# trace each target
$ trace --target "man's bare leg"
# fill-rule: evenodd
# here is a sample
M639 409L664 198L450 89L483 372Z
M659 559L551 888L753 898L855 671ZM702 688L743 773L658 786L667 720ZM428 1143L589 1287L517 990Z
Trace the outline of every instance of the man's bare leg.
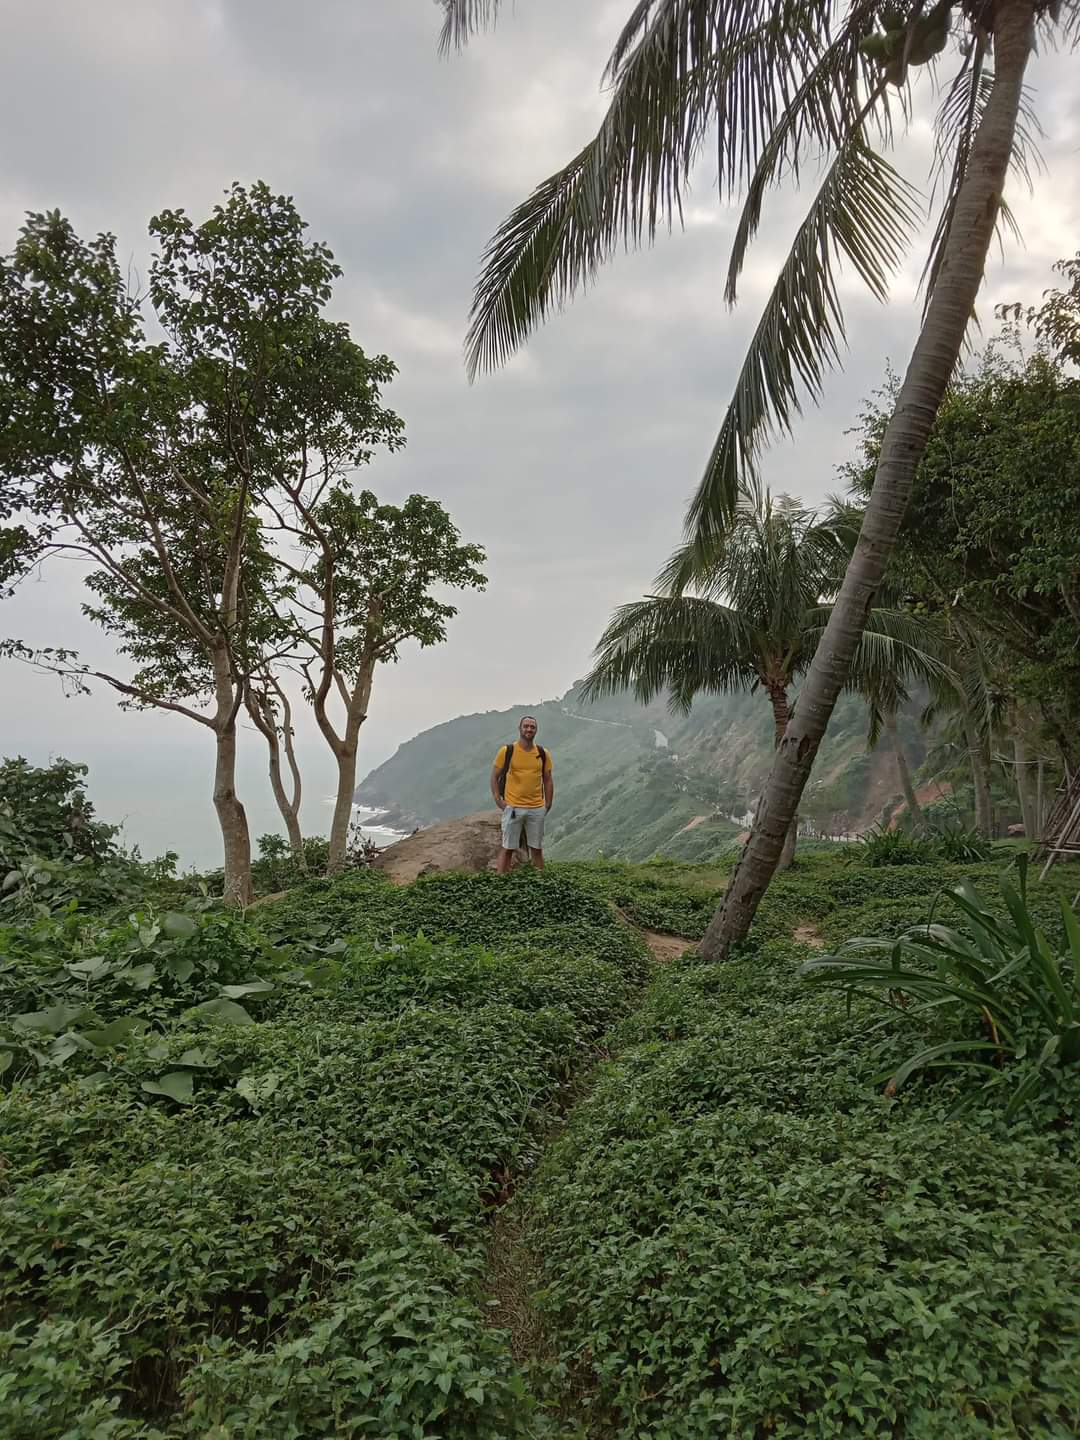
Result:
M530 857L533 867L539 870L544 870L544 858L542 849L535 849L530 847L529 852Z
M512 866L515 852L504 847L501 847L498 856L496 869L498 874L503 875L508 874Z

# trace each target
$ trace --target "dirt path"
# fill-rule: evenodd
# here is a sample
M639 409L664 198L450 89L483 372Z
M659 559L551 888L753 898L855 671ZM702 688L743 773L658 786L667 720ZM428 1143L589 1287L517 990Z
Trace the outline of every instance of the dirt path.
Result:
M539 1282L536 1258L530 1249L526 1214L522 1204L522 1191L515 1186L506 1202L498 1205L491 1213L483 1287L489 1324L509 1334L509 1347L514 1360L525 1369L536 1366L541 1372L555 1361L530 1298ZM658 964L669 964L698 943L682 936L653 931L634 924ZM571 1087L544 1137L546 1148L562 1133L573 1110L588 1094L592 1086L592 1066ZM522 1187L527 1190L532 1171L521 1177ZM596 1054L596 1064L602 1063L607 1053L603 1048ZM633 922L616 905L612 907L631 926Z
M696 949L697 942L680 936L658 932L636 927L656 960L661 963L666 963L679 958L689 949Z
M708 815L696 815L675 834L683 834L692 831L702 824L708 819Z

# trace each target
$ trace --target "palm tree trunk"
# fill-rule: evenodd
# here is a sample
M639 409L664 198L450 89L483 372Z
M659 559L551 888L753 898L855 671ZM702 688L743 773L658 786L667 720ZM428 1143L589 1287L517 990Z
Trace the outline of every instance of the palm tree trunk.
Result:
M975 824L978 834L985 839L993 838L993 815L988 756L985 742L971 722L967 721L963 727L972 771L975 806Z
M914 829L923 833L928 827L914 788L906 755L897 729L895 712L883 714L883 725L888 735L895 759L898 777L909 818Z
M783 739L790 717L790 708L786 688L778 683L771 683L767 686L773 711L774 725L774 747L778 747ZM777 868L782 871L789 869L793 866L797 842L798 824L798 814L792 820L785 837Z
M976 133L935 287L883 442L872 489L856 548L800 695L797 710L778 749L757 816L722 903L708 927L701 949L706 958L719 960L746 935L779 860L789 828L881 582L907 506L915 474L947 386L959 358L981 282L1010 161L1027 60L1033 44L1033 0L1000 0L994 15L995 70L992 90Z

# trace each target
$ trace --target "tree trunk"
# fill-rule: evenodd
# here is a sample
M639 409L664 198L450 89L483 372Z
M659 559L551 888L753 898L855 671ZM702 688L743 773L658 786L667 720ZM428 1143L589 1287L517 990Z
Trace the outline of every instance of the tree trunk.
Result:
M216 760L213 800L223 839L224 876L223 897L226 905L247 906L253 898L250 837L245 810L236 793L236 751L237 717L247 686L236 679L227 649L222 642L213 647L210 657L214 676L216 711L213 726L216 742Z
M269 756L268 767L272 792L285 825L293 860L303 872L307 867L299 818L299 812L302 790L301 779L293 745L291 722L291 710L286 695L274 681L274 687L284 704L281 729L293 787L292 799L286 792L282 776L281 759L281 747L275 713L267 695L263 692L257 692L248 687L245 698L247 709L254 723L267 741Z
M913 828L920 832L925 832L927 824L913 785L906 755L897 729L895 712L882 715L883 725L888 735L895 759L898 778L908 814Z
M337 752L338 779L334 810L331 824L327 865L327 874L338 874L344 869L356 781L357 746L354 740L350 747L347 739Z
M213 798L223 838L224 856L224 899L226 904L240 906L249 905L253 898L251 875L251 846L245 810L236 793L235 784L236 734L235 714L216 731L216 765Z
M306 858L304 853L302 834L298 816L298 807L291 802L285 790L282 779L280 749L276 739L271 743L268 739L269 751L269 772L272 790L286 829L293 859L301 870L306 870Z
M350 695L344 737L333 747L338 766L338 782L331 828L326 874L340 873L345 867L349 827L356 785L356 773L359 731L365 719L371 692L374 662L359 677Z
M1015 782L1025 837L1033 843L1037 838L1038 824L1033 786L1032 760L1023 731L1023 717L1018 715L1015 718L1015 728L1013 737Z
M884 575L911 492L914 476L947 386L959 358L980 285L1009 166L1026 65L1033 41L1033 0L1000 0L994 16L995 70L993 84L972 148L934 291L894 411L886 429L872 489L854 554L800 694L797 710L778 749L753 828L720 907L708 927L701 949L707 959L720 959L746 935L775 869L804 787L866 623L867 615Z
M782 742L790 717L790 708L786 688L778 683L769 683L768 688L774 719L774 749ZM786 834L777 869L782 871L790 869L794 864L798 830L798 815L795 814Z
M975 826L979 835L985 839L993 838L993 815L990 782L989 763L985 742L969 720L963 727L972 771L975 806Z

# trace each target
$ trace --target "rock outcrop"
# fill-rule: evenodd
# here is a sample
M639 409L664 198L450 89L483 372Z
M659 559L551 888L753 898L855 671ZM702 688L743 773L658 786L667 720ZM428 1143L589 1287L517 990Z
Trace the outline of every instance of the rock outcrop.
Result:
M424 874L447 871L478 871L495 868L500 845L500 814L492 809L441 822L419 831L383 849L372 864L397 883L408 883ZM528 863L528 851L521 850L518 858Z

